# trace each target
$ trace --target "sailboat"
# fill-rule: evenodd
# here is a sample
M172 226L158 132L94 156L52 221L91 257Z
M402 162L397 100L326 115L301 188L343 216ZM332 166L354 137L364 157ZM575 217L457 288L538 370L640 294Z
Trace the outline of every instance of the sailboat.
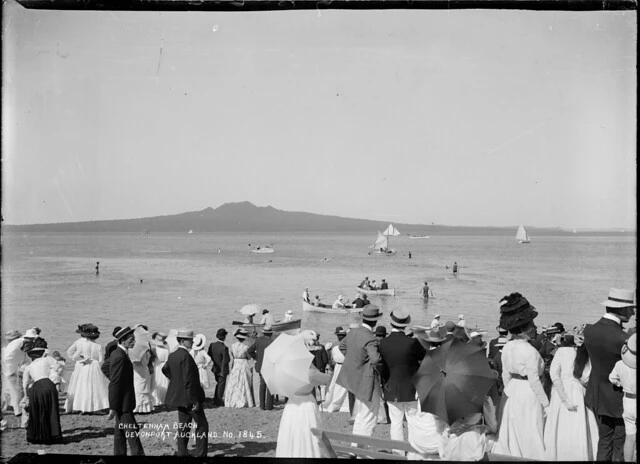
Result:
M520 225L517 232L515 239L519 241L517 242L521 244L526 243L530 243L530 238L527 233L525 227L522 225Z
M374 249L368 253L371 254L376 254L391 255L396 253L396 250L389 247L389 236L398 236L402 234L398 231L391 223L386 230L382 233L378 230L378 236L374 244L368 247Z
M191 228L188 233L191 234L193 234L193 230Z

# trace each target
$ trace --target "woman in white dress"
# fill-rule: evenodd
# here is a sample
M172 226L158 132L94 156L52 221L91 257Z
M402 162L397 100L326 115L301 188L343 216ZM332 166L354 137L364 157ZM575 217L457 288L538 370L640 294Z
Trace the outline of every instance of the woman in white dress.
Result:
M169 353L169 349L166 341L167 335L161 332L156 332L152 334L151 350L154 354L153 358L154 372L154 378L152 394L154 400L155 406L164 406L169 380L162 372L162 368L168 359Z
M104 410L109 408L108 393L108 380L102 372L100 368L103 358L101 346L95 341L99 336L100 332L94 324L83 324L76 330L81 336L67 351L67 357L75 362L75 367L70 379L65 404L65 412L70 413L77 410L83 413L90 413Z
M153 396L153 384L154 376L151 371L152 365L152 352L147 327L143 325L137 325L134 330L135 337L136 341L132 349L130 349L128 354L133 366L134 388L136 399L136 406L133 412L146 414L153 412L155 402Z
M197 334L194 338L191 354L195 361L198 368L200 382L203 390L210 388L210 385L208 375L208 369L212 364L212 358L206 353L205 348L207 340L203 334Z
M232 365L226 384L224 398L224 405L227 407L241 408L246 407L254 407L255 403L252 386L253 386L251 367L249 360L248 350L250 345L247 343L248 333L243 329L238 329L234 334L236 340L231 347L229 351Z
M593 412L584 405L584 396L591 369L586 349L583 344L582 333L578 332L573 334L565 336L565 346L558 348L550 367L550 374L553 384L550 403L544 431L545 453L545 460L554 461L592 461L596 459L598 439L598 429L596 419Z
M495 453L544 461L544 441L543 437L544 421L544 411L549 405L549 401L544 391L541 380L544 370L544 362L537 350L528 342L535 337L536 327L533 320L538 314L525 298L518 293L514 293L501 300L501 312L500 325L508 330L512 340L506 343L502 352L504 395L507 399L504 405L498 440L494 449Z
M340 352L338 343L330 349L331 357L334 364L333 375L331 382L327 390L325 400L322 405L323 409L327 412L349 412L348 391L343 387L337 384L336 382L345 358L343 354ZM343 327L339 326L334 330L339 342L346 336L346 331Z
M312 393L316 386L329 384L331 380L331 375L322 373L311 364L309 370L310 384L299 389L293 397L289 398L282 414L278 433L276 451L276 458L318 458L327 457L322 454L318 439L311 433L311 428L318 428L321 421L316 401ZM312 331L304 331L299 335L304 338L306 347L314 346L316 334Z

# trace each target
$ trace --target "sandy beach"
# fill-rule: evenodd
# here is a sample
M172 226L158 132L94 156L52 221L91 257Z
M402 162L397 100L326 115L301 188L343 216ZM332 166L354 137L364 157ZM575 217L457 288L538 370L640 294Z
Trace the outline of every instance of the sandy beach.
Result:
M251 457L274 458L279 424L285 403L277 403L272 411L264 411L257 407L249 408L234 408L214 407L208 397L205 407L210 433L208 457ZM7 427L0 435L2 443L1 462L7 462L18 453L75 454L84 455L109 456L113 454L113 420L107 420L107 415L60 414L65 443L53 445L34 445L27 442L25 430L20 428L20 419L10 414L2 417L7 421ZM177 411L163 411L149 414L137 414L136 418L141 427L141 439L146 456L173 456L176 449L175 439ZM352 426L348 424L348 413L340 412L329 413L321 412L322 428L350 433ZM380 424L375 429L374 436L389 438L389 425ZM193 442L190 442L190 452L193 448Z

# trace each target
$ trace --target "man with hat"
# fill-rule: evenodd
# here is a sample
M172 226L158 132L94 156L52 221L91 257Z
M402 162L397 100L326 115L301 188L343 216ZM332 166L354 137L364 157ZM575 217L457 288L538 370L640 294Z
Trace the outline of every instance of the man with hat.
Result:
M289 322L293 320L294 319L293 312L292 310L287 310L284 316L283 321L284 322Z
M363 294L360 292L358 292L355 299L352 302L352 307L355 308L361 308L365 306L365 303L363 299Z
M636 352L637 354L636 334L632 334L623 346L621 353L622 360L617 362L609 376L610 382L623 389L623 418L625 425L626 436L624 447L624 458L625 462L632 462L636 443L636 438L637 430L636 426L637 414L637 375Z
M373 332L376 323L382 316L379 307L372 305L368 305L363 308L362 315L363 323L358 327L352 328L340 343L340 350L346 358L336 382L355 395L354 409L354 423L352 433L371 437L377 421L381 397L380 376L379 372L383 367L379 349L379 343Z
M339 348L339 344L335 344L331 349L331 359L333 363L333 376L327 392L323 407L328 412L337 412L335 411L345 412L349 412L348 401L348 393L346 389L337 383L337 379L342 367L345 358ZM341 326L337 326L334 332L339 342L343 340L347 334L346 330Z
M219 328L216 334L217 340L209 345L208 354L213 362L212 371L216 381L216 386L213 401L214 405L219 406L224 406L224 394L226 383L226 379L229 374L230 357L228 348L225 343L227 332L224 328Z
M194 334L193 330L179 329L176 334L178 346L169 356L167 361L161 370L169 380L165 402L168 408L178 408L178 417L177 456L188 456L187 444L191 435L192 421L196 422L196 457L206 457L208 444L208 422L203 409L203 403L205 399L204 391L201 385L197 366L189 351L193 345Z
M387 331L385 326L377 326L375 329L374 333L376 337L380 340L385 339L383 338L387 337Z
M8 398L7 403L12 406L15 416L22 416L22 408L20 404L23 394L21 374L22 375L21 365L22 366L28 363L28 357L22 347L39 337L34 329L28 329L22 337L17 330L7 332L6 337L9 342L2 350L2 399ZM22 417L22 425L26 425L26 417Z
M585 395L585 403L594 413L598 422L599 436L597 456L598 461L623 461L625 432L623 416L623 391L609 382L609 375L617 361L621 360L621 350L627 338L622 326L635 314L635 298L633 290L611 288L607 300L601 304L607 309L601 319L594 324L585 326L584 335L584 343L589 356L592 368Z
M436 314L430 325L430 328L433 330L438 330L440 327L440 315L438 314Z
M270 314L269 310L265 308L262 312L263 315L261 319L260 324L271 326L275 323L273 316Z
M127 443L133 455L145 455L138 433L138 426L133 412L136 406L136 397L134 387L133 365L129 357L128 353L135 343L134 329L127 326L117 331L114 335L117 341L117 346L112 350L109 360L109 379L108 394L110 411L115 418L114 435L114 455L127 455Z
M403 430L403 418L406 417L408 430L415 426L418 415L418 403L416 399L416 391L411 379L417 371L426 353L425 349L418 340L407 336L404 331L411 321L410 313L404 309L396 309L391 312L391 332L388 337L380 340L380 352L384 366L385 379L384 398L387 402L389 411L389 417L391 422L390 439L404 441Z
M248 349L247 354L256 360L255 369L259 376L259 407L263 410L273 410L273 396L270 392L262 375L261 370L264 358L265 349L273 342L272 338L273 330L271 325L266 325L262 330L262 336L260 336L256 339L254 344Z

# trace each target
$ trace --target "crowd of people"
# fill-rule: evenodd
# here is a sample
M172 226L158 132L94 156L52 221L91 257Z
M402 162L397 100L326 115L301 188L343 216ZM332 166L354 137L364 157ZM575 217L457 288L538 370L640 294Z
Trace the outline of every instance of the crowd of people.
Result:
M498 336L487 344L478 332L467 332L464 314L442 325L438 314L430 327L411 326L411 314L402 308L391 311L389 328L378 324L383 315L379 308L368 301L352 314L352 325L335 329L336 342L323 344L317 331L305 330L299 334L312 357L308 383L285 401L277 440L276 457L323 457L322 448L310 428L322 426L320 412L346 412L354 434L371 436L378 423L390 423L389 438L408 441L415 450L411 458L470 459L487 451L514 457L547 460L598 460L631 461L635 458L636 412L636 333L623 328L635 313L635 292L611 288L602 318L593 324L566 330L560 322L538 333L536 308L520 292L505 296L499 301ZM227 331L220 328L207 348L206 336L184 328L169 333L151 332L143 325L115 327L104 351L97 342L101 331L91 323L77 326L78 339L68 348L66 360L56 352L50 353L39 328L6 332L2 361L2 409L21 417L29 443L61 443L64 432L60 425L59 392L66 391L65 412L87 414L108 413L114 421L114 455L144 455L144 447L139 437L123 432L138 428L135 416L166 408L178 410L178 423L184 431L195 427L196 456L206 456L208 423L204 410L205 389L211 389L208 371L212 371L215 382L213 405L220 407L273 409L277 401L260 372L267 349L274 339L274 332L268 322L257 339L242 327L234 331L234 342L226 344ZM437 356L447 343L482 345L487 368L495 372L495 382L485 396L481 410L451 422L430 410L416 385L416 375L425 358ZM177 455L186 457L189 433L176 437ZM66 361L75 363L67 387L61 375ZM257 401L253 389L253 376L257 375L260 385ZM476 441L467 438L463 447L459 437L472 433Z

